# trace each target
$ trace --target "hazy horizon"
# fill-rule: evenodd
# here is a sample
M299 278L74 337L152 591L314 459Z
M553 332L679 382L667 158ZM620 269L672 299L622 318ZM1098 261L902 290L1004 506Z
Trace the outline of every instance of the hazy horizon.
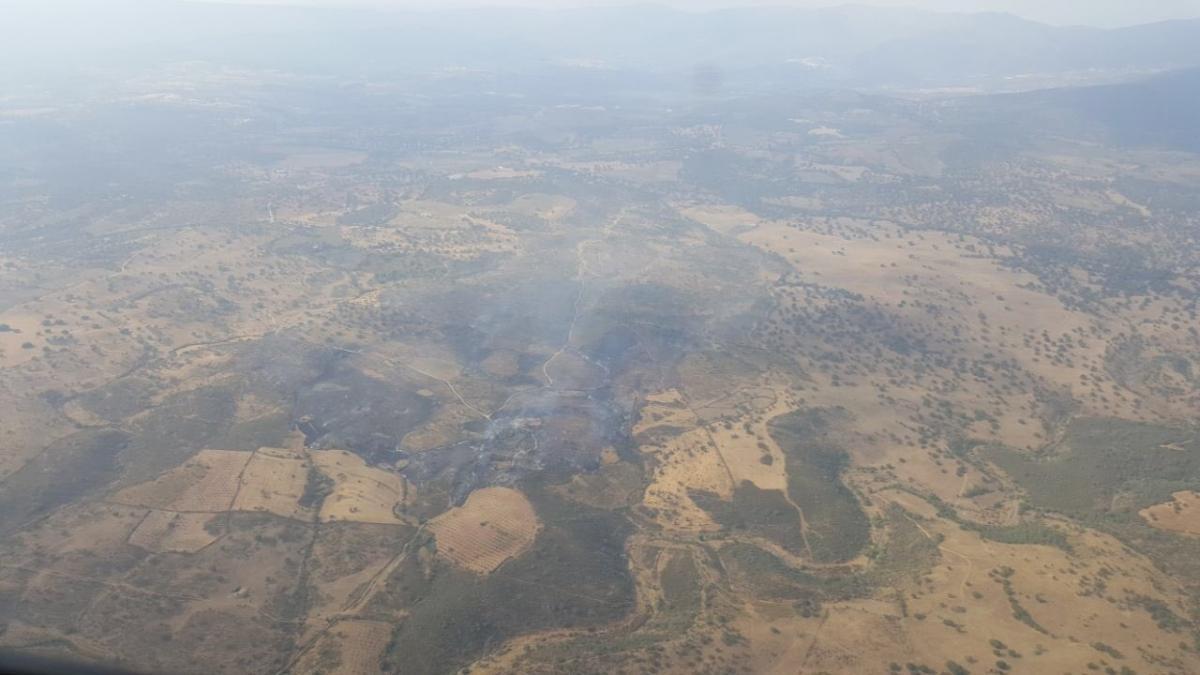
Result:
M1131 4L1125 0L1053 0L1048 2L1035 0L859 0L853 3L834 0L662 0L646 3L627 0L293 0L197 0L203 2L338 7L357 7L432 10L507 7L550 9L605 6L660 5L685 10L705 11L732 8L757 7L793 7L812 8L857 5L899 8L907 7L940 12L1005 12L1036 21L1061 25L1084 25L1100 27L1117 27L1177 19L1200 18L1200 0L1156 0Z
M652 2L635 2L627 0L190 0L122 0L100 4L75 0L16 0L7 7L8 20L17 22L22 16L91 18L137 11L143 7L160 6L182 2L215 4L409 10L430 11L509 7L531 9L567 9L587 7L611 7L660 6L700 12L733 8L772 7L823 8L855 5L898 9L906 8L949 13L1001 12L1052 25L1077 25L1112 28L1171 20L1200 18L1200 0L1155 0L1150 2L1130 3L1123 0L1062 0L1047 2L1032 0L860 0L854 3L835 0L658 0Z

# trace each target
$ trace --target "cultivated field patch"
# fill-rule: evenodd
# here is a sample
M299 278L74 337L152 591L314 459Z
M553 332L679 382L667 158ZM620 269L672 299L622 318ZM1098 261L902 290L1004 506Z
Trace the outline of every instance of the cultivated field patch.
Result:
M312 452L312 460L317 469L334 483L331 490L323 501L319 516L320 521L347 521L386 524L403 524L408 522L397 514L405 504L408 487L404 478L398 474L368 466L361 457L342 450L326 450Z
M392 626L386 622L350 619L337 622L311 646L296 665L293 672L309 675L363 675L382 672L380 661L392 635Z
M248 452L206 449L199 452L182 466L171 470L151 481L130 487L117 493L114 501L125 504L182 512L219 512L229 510L232 506L239 487L239 477L251 456Z
M523 494L511 488L492 487L474 491L462 506L454 508L430 522L429 529L436 537L438 553L458 565L478 574L488 574L508 560L516 556L532 543L540 526L532 506Z
M175 552L190 553L200 550L217 539L217 535L209 532L206 526L215 515L206 513L181 513L152 509L131 534L128 543L152 552Z
M233 506L235 510L271 512L281 516L305 520L311 520L311 510L301 504L307 482L309 462L285 449L260 448L247 464L241 476L241 485Z

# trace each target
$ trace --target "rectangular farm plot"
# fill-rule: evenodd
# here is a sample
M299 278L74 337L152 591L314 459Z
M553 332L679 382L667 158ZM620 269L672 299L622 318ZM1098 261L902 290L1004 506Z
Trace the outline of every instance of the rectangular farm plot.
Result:
M116 501L126 504L180 512L217 512L230 510L239 487L239 477L251 456L249 452L203 449L180 467L171 470L151 481L130 487L117 494Z
M239 487L239 477L249 458L251 453L231 451L203 450L192 460L200 464L205 468L201 478L187 487L174 501L172 508L178 511L224 511L230 509Z
M216 515L207 513L181 513L157 510L151 510L131 534L128 543L153 552L196 552L216 540L216 535L208 532L205 525Z
M326 633L319 638L297 663L294 672L303 674L324 673L331 675L350 675L380 672L379 662L392 636L392 626L386 622L350 619L338 622Z
M335 672L347 675L370 672L377 667L392 636L392 626L386 622L352 620L341 623L334 629L342 640L343 662Z
M282 457L265 447L254 454L241 474L241 485L233 506L234 510L268 512L281 516L302 520L312 520L312 510L302 507L300 502L305 490L309 464L301 457Z

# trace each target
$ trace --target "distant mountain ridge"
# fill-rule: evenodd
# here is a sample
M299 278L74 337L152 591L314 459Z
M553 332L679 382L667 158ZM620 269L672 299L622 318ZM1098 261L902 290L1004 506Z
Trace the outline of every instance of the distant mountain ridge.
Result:
M915 38L897 39L866 51L856 63L861 72L910 81L933 80L939 78L961 79L966 77L1016 75L1026 73L1075 71L1094 69L1175 69L1200 65L1200 50L1196 42L1200 35L1200 20L1179 20L1118 29L1056 27L1020 20L998 20L977 23L971 29L930 32Z
M1176 150L1200 152L1200 67L1162 74L1126 83L1098 86L1050 89L1013 95L986 97L987 105L1003 108L1010 114L1026 116L1037 115L1043 129L1053 131L1058 127L1075 132L1083 128L1105 135L1108 140L1119 144L1159 146Z
M15 64L77 63L81 51L94 63L140 64L198 60L227 65L319 72L333 75L412 72L451 67L501 71L560 65L673 74L700 66L718 68L733 75L758 69L780 69L773 75L803 84L923 86L955 85L981 78L1073 71L1114 70L1144 71L1200 66L1200 20L1171 21L1117 29L1049 26L1002 13L965 14L849 5L825 9L743 8L694 13L653 6L559 10L493 9L416 12L216 4L193 2L142 3L89 16L84 30L61 31L50 14L25 26L18 17L0 30L12 53L30 52L31 58L10 60L11 75L22 72Z

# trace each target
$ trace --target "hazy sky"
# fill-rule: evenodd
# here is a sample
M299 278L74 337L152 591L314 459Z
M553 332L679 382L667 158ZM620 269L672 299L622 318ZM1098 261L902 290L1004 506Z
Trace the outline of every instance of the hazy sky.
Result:
M1200 18L1200 0L856 0L853 4L893 6L909 6L944 11L1004 11L1037 20L1060 24L1080 24L1104 26L1128 25L1173 18ZM301 4L335 6L364 6L431 9L441 7L460 7L510 5L547 8L593 5L629 5L645 0L223 0L223 1L283 4ZM721 7L764 5L782 5L814 7L847 4L846 0L651 0L650 4L664 4L686 9L705 9Z

